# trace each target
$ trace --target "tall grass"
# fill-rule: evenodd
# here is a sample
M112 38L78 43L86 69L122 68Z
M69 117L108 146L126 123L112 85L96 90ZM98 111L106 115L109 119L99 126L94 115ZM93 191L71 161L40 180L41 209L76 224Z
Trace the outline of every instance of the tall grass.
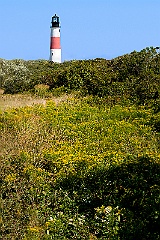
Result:
M158 198L159 150L159 132L157 126L160 115L148 107L132 105L110 105L105 103L105 99L90 97L77 98L69 97L63 104L56 105L52 100L46 102L46 105L37 105L8 110L0 114L1 140L0 138L2 183L2 239L144 239L156 239L160 237L158 231L159 214L158 209Z

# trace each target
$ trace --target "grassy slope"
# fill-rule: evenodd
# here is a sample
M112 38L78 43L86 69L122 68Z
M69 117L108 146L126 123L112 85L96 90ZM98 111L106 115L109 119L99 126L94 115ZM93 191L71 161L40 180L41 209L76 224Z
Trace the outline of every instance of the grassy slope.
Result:
M139 239L144 236L148 239L157 239L158 218L158 169L159 155L158 134L155 130L154 125L160 114L154 114L153 110L131 105L127 106L116 105L111 107L101 99L96 102L95 98L89 97L78 99L71 97L64 103L57 106L53 101L48 101L46 106L40 105L9 110L1 114L1 135L2 185L2 206L3 218L2 223L3 239L40 239L51 239L51 235L58 239L92 239L93 235L99 239L135 239L135 235ZM149 227L150 223L153 228Z

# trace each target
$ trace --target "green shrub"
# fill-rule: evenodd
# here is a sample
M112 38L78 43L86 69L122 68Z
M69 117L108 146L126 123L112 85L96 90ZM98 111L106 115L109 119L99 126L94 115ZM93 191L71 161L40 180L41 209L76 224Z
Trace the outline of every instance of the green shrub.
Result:
M39 85L35 85L34 89L35 87L35 94L41 97L47 97L49 95L48 90L49 90L49 86L44 84L37 84Z
M2 85L6 93L14 93L26 91L34 91L35 86L40 84L49 86L50 90L55 94L79 90L84 95L88 94L101 97L107 97L113 99L115 103L123 99L129 99L139 104L145 105L151 103L156 107L156 112L159 108L159 102L160 88L159 84L160 66L160 54L156 52L156 48L150 47L138 52L135 51L129 54L124 55L111 60L100 59L88 60L81 60L65 62L59 65L58 64L43 60L37 61L31 61L13 60L15 61L0 60Z

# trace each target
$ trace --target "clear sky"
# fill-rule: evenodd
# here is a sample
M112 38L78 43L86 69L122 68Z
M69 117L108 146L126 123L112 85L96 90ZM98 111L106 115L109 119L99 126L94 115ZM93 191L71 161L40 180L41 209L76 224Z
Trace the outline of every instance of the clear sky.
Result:
M160 0L0 0L0 58L11 59L23 59L27 60L42 59L49 59L50 31L50 26L51 18L55 13L60 16L61 24L61 34L62 60L103 58L110 59L134 51L139 51L144 48L152 46L160 46Z

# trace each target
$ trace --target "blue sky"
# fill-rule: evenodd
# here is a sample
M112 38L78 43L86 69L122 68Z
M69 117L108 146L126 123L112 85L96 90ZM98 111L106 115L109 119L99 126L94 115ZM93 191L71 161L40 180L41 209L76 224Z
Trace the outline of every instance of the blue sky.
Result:
M51 17L56 13L60 16L61 24L61 34L62 60L103 58L110 59L134 51L139 51L144 48L152 46L160 46L160 0L0 0L0 28L1 32L0 39L0 58L11 59L23 59L27 60L38 59L49 59L50 25Z

